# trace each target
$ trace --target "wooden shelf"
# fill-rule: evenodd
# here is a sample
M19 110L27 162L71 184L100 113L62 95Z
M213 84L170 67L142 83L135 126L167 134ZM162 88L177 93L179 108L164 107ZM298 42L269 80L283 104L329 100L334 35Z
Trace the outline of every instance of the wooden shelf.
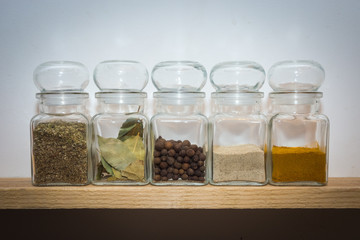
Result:
M68 209L91 208L99 208L150 209L251 209L308 208L360 208L360 178L330 178L328 186L318 187L285 186L281 187L273 186L213 186L209 185L205 186L142 186L90 186L44 187L35 187L31 185L30 179L8 178L0 178L0 209L48 209L57 208Z

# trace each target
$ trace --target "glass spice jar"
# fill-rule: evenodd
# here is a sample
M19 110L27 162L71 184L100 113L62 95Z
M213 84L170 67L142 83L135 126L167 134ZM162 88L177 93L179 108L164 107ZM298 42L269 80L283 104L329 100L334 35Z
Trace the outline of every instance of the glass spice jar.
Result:
M145 66L138 62L134 61L128 61L115 60L98 63L94 71L94 79L96 84L101 91L96 93L95 97L97 98L100 104L100 112L92 118L93 134L93 179L92 183L96 185L143 185L148 184L147 162L148 136L148 120L144 113L144 101L147 96L146 92L142 92L148 81L148 72Z
M210 77L211 82L216 91L211 95L212 101L212 116L209 118L211 126L211 145L212 160L211 163L210 183L214 185L265 185L267 182L265 166L265 159L267 120L265 115L261 113L261 100L265 94L258 91L263 85L265 78L265 72L261 65L254 62L240 61L218 63L214 66L211 72Z
M34 83L41 92L35 95L39 100L39 107L40 113L32 118L31 123L31 155L32 163L31 167L32 175L32 184L38 186L63 185L87 185L90 181L90 138L89 117L86 113L86 102L89 96L84 91L89 82L89 75L88 71L84 65L78 62L62 61L53 61L43 63L36 68L34 72Z
M155 86L159 90L154 95L156 113L152 118L150 122L151 130L151 153L150 182L155 185L203 185L207 184L207 178L208 126L208 120L202 113L205 93L200 91L206 82L207 74L205 69L200 63L189 61L169 61L159 63L153 68L152 75L152 80Z
M274 91L269 96L271 101L270 110L271 118L269 124L269 145L268 160L269 166L268 171L269 182L274 185L326 185L328 180L328 161L329 121L325 115L319 113L320 98L322 97L322 93L317 91L323 82L325 75L324 71L321 65L313 61L285 61L274 64L270 69L268 75L269 83Z

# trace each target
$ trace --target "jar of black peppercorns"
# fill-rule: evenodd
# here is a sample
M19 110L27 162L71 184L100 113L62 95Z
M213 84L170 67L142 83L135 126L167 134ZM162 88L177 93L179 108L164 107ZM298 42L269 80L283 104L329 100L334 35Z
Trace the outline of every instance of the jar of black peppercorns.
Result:
M203 107L203 100L206 94L200 91L206 82L207 74L205 68L200 64L196 62L186 61L170 61L157 64L152 71L152 80L158 91L154 93L155 107L156 114L152 118L150 123L151 131L151 155L150 180L153 185L203 185L207 184L207 175L208 127L208 121L206 117L201 114Z

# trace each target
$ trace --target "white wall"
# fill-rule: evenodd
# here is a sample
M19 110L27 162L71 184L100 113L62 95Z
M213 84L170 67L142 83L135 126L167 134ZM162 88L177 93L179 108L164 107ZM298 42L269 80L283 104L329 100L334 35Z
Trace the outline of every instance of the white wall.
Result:
M359 105L360 83L360 1L301 0L297 1L193 1L109 1L101 0L76 1L72 0L44 1L33 0L29 1L0 0L0 96L1 100L0 111L0 177L30 177L30 161L29 124L31 117L37 113L35 94L37 90L32 80L32 73L35 67L43 62L51 60L70 60L82 62L92 71L98 62L111 59L122 59L137 60L145 64L150 72L153 66L160 61L184 59L199 61L210 71L216 63L229 60L252 60L262 64L266 70L275 62L287 59L311 59L320 62L326 70L326 80L320 90L324 92L322 112L330 117L331 125L330 150L330 177L360 177L360 160L358 151L360 146L360 109ZM92 81L87 89L91 96L91 101L94 102L94 93L98 90ZM213 89L209 81L204 88L208 99ZM151 98L154 89L151 83L145 89ZM266 94L271 90L266 82L262 89Z

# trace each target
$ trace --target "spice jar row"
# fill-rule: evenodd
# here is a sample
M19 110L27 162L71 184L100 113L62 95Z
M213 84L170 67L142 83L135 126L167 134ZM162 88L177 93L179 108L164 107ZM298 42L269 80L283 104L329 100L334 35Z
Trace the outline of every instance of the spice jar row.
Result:
M100 90L95 95L99 102L98 113L91 118L85 114L85 102L89 95L84 91L89 82L89 73L85 66L76 62L46 62L34 70L34 82L40 91L37 95L40 112L31 121L32 184L38 186L65 185L145 185L149 183L156 185L205 185L209 183L215 185L265 185L269 183L275 185L326 185L328 176L328 157L329 121L327 117L319 113L319 103L322 93L317 91L324 80L324 71L320 64L312 61L286 61L275 64L269 69L267 77L274 91L269 95L271 102L268 115L261 112L261 101L264 95L260 90L265 80L265 70L256 62L222 62L212 68L209 79L216 91L211 94L212 115L208 118L202 113L205 93L201 91L207 80L207 72L200 63L188 61L171 61L158 63L152 70L151 79L158 91L153 94L156 113L150 120L143 114L147 93L142 91L148 83L149 73L142 63L131 61L106 61L98 64L94 71L94 81Z

